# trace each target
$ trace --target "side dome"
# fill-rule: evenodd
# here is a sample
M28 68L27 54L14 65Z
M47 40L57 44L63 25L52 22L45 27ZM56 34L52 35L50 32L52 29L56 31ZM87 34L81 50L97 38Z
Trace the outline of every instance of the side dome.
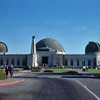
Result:
M85 49L85 53L88 54L89 53L93 53L100 52L100 44L96 42L89 42L86 47Z
M46 38L44 39L43 39L36 43L36 47L37 51L55 51L64 52L64 48L63 47L57 40L50 38Z
M4 53L8 52L8 50L7 46L4 42L0 42L0 53Z

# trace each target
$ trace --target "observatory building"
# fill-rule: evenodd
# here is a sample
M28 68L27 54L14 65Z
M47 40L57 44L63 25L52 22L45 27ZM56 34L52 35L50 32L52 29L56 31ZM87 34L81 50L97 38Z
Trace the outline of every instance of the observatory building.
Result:
M15 68L16 67L24 67L29 66L36 67L40 66L39 67L45 66L52 67L63 66L67 67L80 68L84 66L87 66L91 68L99 67L100 65L100 44L96 42L92 42L92 41L87 44L85 48L85 53L83 54L66 54L66 53L62 45L55 39L49 38L45 38L37 42L35 40L35 36L32 37L31 49L31 53L27 54L10 54L8 53L8 49L7 45L3 42L0 42L0 66L4 66L6 65L13 64Z

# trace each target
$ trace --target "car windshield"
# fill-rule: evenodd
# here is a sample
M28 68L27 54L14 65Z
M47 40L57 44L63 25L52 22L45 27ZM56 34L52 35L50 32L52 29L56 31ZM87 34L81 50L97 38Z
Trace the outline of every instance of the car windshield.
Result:
M10 99L17 100L100 100L100 42L100 34L99 36L100 30L100 0L0 0L0 100L12 100Z

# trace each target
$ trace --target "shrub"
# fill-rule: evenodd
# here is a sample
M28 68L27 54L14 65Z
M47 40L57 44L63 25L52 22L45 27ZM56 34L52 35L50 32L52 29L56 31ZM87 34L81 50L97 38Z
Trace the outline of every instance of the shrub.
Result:
M63 74L66 74L73 75L80 74L76 71L69 71L67 72L63 72Z
M44 72L53 72L53 70L44 70Z
M25 70L29 70L29 68L30 67L26 66L22 68Z
M14 71L18 72L16 71L22 71L24 69L22 68L14 68Z
M32 67L32 72L40 72L41 68L37 67L33 68Z

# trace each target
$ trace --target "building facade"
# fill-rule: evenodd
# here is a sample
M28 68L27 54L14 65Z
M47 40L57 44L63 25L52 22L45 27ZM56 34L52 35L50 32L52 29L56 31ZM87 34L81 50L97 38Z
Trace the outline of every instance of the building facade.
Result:
M27 54L8 54L7 51L8 53L8 49L7 45L3 42L0 42L0 65L1 67L6 65L13 64L15 68L16 67L24 67L29 66L36 67L40 66L39 67L45 66L52 67L56 67L60 66L76 68L82 68L84 66L89 66L87 67L92 68L99 67L100 65L100 44L96 42L90 42L86 45L85 52L84 54L66 54L65 50L64 49L60 43L56 40L51 38L46 38L41 40L36 43L34 35L32 38L31 49L31 53Z

